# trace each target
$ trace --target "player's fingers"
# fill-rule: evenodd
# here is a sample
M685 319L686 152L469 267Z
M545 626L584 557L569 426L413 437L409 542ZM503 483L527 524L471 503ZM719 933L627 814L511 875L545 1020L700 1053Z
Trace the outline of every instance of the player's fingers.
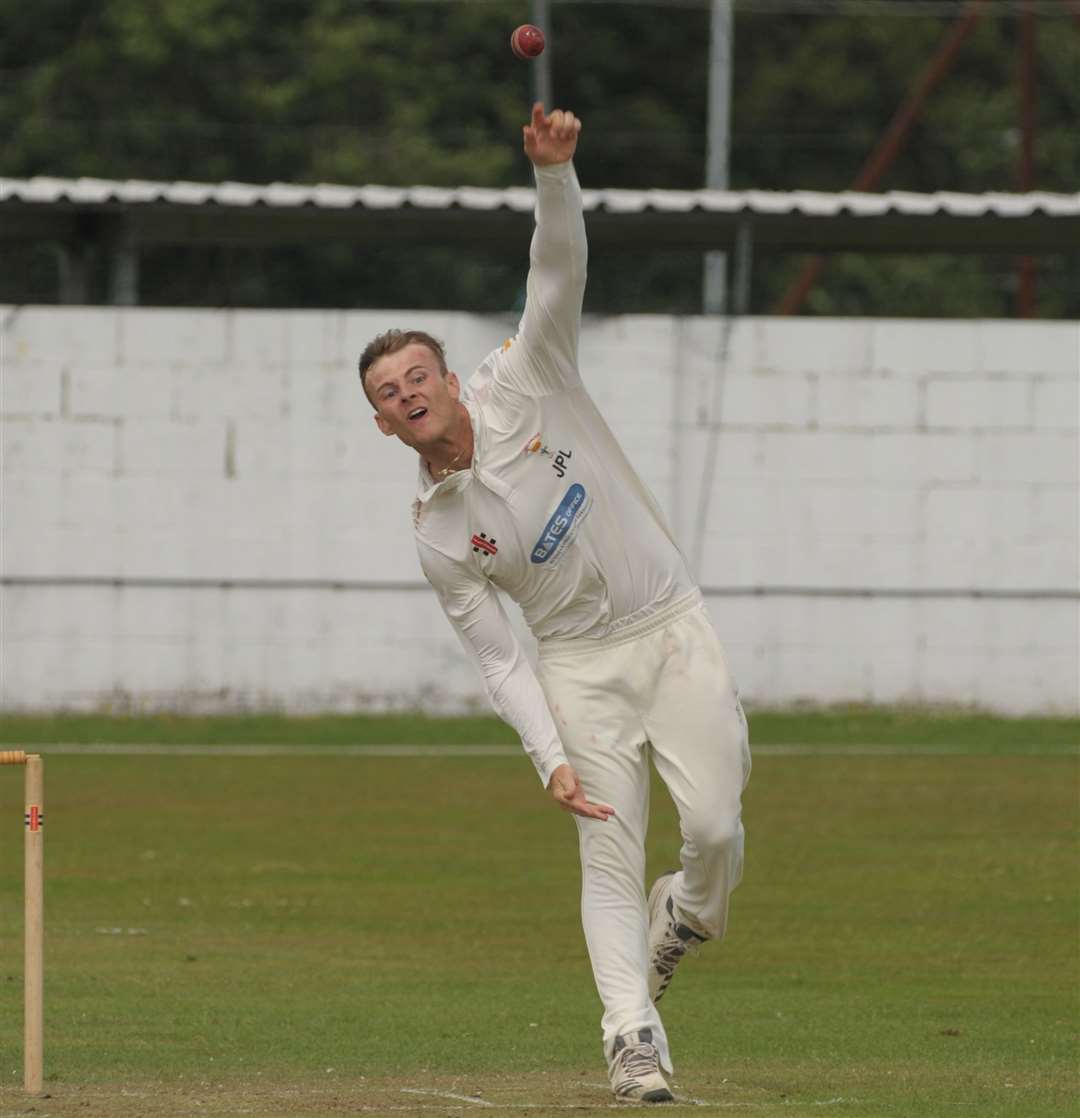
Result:
M547 120L552 131L556 135L561 135L563 128L565 117L565 113L561 110L555 109Z
M598 819L605 822L614 813L614 809L608 805L589 802L583 792L573 801L572 810L583 817Z
M531 124L533 128L538 128L544 124L544 110L542 102L537 101L532 105L531 120Z

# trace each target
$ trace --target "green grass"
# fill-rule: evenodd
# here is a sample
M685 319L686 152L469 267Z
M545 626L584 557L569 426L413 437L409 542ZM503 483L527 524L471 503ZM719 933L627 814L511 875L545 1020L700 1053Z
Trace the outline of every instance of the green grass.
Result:
M38 745L50 742L83 743L247 744L332 745L416 743L421 744L516 744L518 739L510 728L494 717L435 718L412 715L371 715L303 717L279 715L188 716L163 714L113 715L100 714L0 715L0 743ZM974 748L991 752L1080 750L1080 718L1003 718L972 711L846 706L814 710L750 711L753 744L908 745Z
M34 1102L34 1115L128 1118L202 1113L301 1116L489 1109L443 1096L476 1093L518 1113L561 1115L560 1107L607 1108L595 996L578 921L576 843L572 822L550 806L525 758L151 757L47 756L47 1099ZM968 756L759 756L746 797L747 870L733 901L730 936L684 964L663 1004L681 1094L739 1113L766 1116L1057 1118L1076 1111L1078 1022L1076 756L998 756L1002 743L1036 741L1026 723L1006 723L978 737L985 749ZM0 773L0 1116L29 1113L18 1086L21 910L21 781L15 768ZM357 742L357 720L232 720L229 739L172 720L145 723L126 740ZM671 866L679 846L673 809L658 785L649 840L650 873ZM956 743L924 714L908 741ZM827 741L777 715L778 740ZM1050 722L1036 732L1044 743L1068 745L1066 727ZM905 719L865 715L885 736ZM406 740L424 741L434 722L424 720ZM6 741L31 741L5 718ZM674 1106L663 1114L702 1113L705 1108ZM387 742L385 724L366 741ZM974 730L960 718L958 741Z

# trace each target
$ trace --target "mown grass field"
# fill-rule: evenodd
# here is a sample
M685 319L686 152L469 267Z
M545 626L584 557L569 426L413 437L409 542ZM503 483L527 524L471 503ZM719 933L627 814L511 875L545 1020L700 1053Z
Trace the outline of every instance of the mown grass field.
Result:
M509 742L513 737L491 720L93 719L1 720L0 742L38 747L47 757L46 1099L26 1100L21 1085L21 772L0 768L0 1115L103 1116L453 1114L487 1110L543 1115L609 1109L598 1032L599 1011L577 917L578 872L573 822L551 807L522 756L324 756L315 749L282 756L133 756L49 751L49 742L352 744ZM1076 1112L1079 1000L1076 811L1080 723L854 710L750 716L756 766L746 798L747 873L733 900L730 936L681 968L663 1007L676 1061L677 1114L721 1111L765 1116L1063 1116ZM673 809L658 784L648 848L652 873L673 865L678 845Z

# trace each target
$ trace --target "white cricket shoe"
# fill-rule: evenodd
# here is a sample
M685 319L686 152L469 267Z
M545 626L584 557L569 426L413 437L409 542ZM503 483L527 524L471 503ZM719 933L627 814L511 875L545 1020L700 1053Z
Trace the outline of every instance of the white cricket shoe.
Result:
M609 1069L609 1076L615 1098L620 1101L656 1103L674 1101L674 1097L660 1069L658 1051L652 1040L652 1030L647 1027L618 1036L615 1041L613 1055Z
M660 1000L671 981L676 967L686 953L694 950L708 939L675 919L671 890L675 871L670 871L656 879L650 891L648 902L650 920L648 938L649 966L649 993L654 1004Z

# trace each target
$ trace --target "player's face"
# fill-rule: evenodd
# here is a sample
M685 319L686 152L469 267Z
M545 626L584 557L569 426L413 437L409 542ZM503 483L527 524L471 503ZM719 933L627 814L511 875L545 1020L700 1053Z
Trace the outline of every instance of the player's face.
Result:
M394 353L382 357L369 369L366 380L369 395L376 408L375 422L385 435L396 435L401 441L418 450L431 445L447 435L455 418L460 389L458 378L452 372L443 375L437 355L424 344L414 343Z

